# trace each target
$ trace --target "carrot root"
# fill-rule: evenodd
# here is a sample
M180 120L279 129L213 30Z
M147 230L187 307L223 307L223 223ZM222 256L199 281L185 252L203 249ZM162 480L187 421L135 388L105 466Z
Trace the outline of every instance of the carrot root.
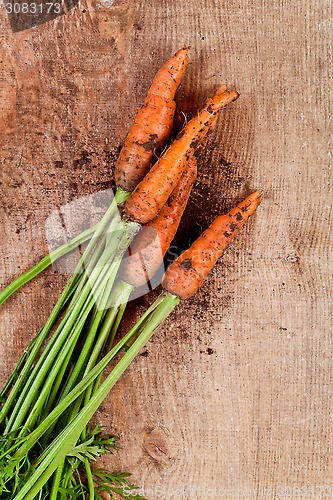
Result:
M190 247L189 249L184 252L170 265L165 274L163 280L162 285L165 290L184 299L191 297L203 283L215 264L231 241L260 204L263 194L263 190L258 190L250 195L242 202L227 214L217 217L213 222Z

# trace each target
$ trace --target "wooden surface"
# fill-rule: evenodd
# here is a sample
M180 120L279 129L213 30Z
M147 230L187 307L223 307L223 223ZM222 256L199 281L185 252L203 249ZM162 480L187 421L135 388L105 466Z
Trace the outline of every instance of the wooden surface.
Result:
M98 420L120 435L122 448L108 464L133 472L133 481L144 487L147 499L171 498L184 487L183 498L211 499L209 487L219 489L219 498L298 498L300 486L306 498L328 498L333 491L332 398L332 232L331 227L332 177L330 149L332 16L331 2L259 0L222 2L217 0L151 1L110 0L81 2L68 13L36 28L13 33L1 3L1 201L1 288L48 251L43 225L50 212L67 202L112 186L112 167L123 138L158 66L182 45L191 45L191 62L178 95L179 108L190 117L219 84L225 82L238 89L242 97L225 111L200 158L200 174L177 243L183 249L213 217L261 186L266 191L262 206L234 243L196 297L181 305L133 364L98 413ZM66 278L52 268L8 301L1 309L0 362L4 381L24 347L46 318ZM143 299L130 311L138 313L150 299Z

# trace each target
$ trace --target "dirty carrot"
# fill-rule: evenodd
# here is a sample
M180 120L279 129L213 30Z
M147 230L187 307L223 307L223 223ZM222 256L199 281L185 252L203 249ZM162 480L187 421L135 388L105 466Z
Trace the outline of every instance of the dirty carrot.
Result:
M225 215L218 216L213 222L191 246L191 247L180 255L170 266L166 272L162 284L163 288L181 298L186 299L192 296L203 283L213 267L215 263L222 255L225 249L240 229L257 208L261 201L263 192L260 190L251 194L242 202Z
M154 219L143 226L133 241L129 249L130 257L124 259L121 276L124 281L138 287L150 281L163 262L163 259L175 235L185 208L194 182L195 182L197 171L196 159L192 156L189 162L188 166L178 184L172 193L169 199Z
M145 177L134 190L125 205L125 213L128 218L139 223L144 224L153 219L157 215L175 187L181 177L187 162L198 146L203 137L210 127L212 117L222 108L239 97L239 93L234 90L229 91L224 84L217 92L214 97L207 100L206 104L201 111L186 124L175 140L166 151L154 165Z
M162 151L171 132L176 105L174 100L175 94L188 62L188 48L182 48L161 67L154 79L142 106L138 112L133 124L126 138L115 167L115 183L123 189L131 192L147 173L154 157Z
M11 500L32 500L37 497L57 500L59 491L63 497L79 496L93 500L101 489L111 488L113 474L95 471L89 463L109 449L109 436L96 437L100 433L88 427L88 422L113 386L154 332L179 302L181 296L165 290L133 328L117 345L109 350L134 286L123 281L115 283L122 257L139 228L139 224L150 220L162 211L165 201L172 202L172 192L185 174L190 158L216 118L218 110L238 97L237 91L228 91L225 85L184 128L162 158L151 176L143 180L126 209L125 218L121 219L117 211L118 199L113 203L95 230L77 269L45 325L34 341L2 394L4 399L0 414L1 433L0 448L0 494ZM170 67L164 68L157 79L139 118L130 134L126 145L132 146L143 160L142 165L149 169L153 156L165 140L172 125L174 106L173 97L187 62L187 49L182 49ZM139 213L143 208L144 220L128 216L138 193L145 194L145 202L149 213L139 204ZM124 148L125 168L132 183L139 172L138 164L134 164ZM122 357L107 377L103 379L103 371L120 353ZM168 221L171 233L176 230L176 216ZM124 475L118 474L117 484L125 485ZM18 287L17 283L3 296L4 300ZM44 349L40 348L49 335L49 339ZM164 235L165 246L171 237ZM124 199L130 194L123 191ZM159 128L160 117L163 125ZM186 198L184 189L181 193Z
M185 170L180 180L167 201L158 214L153 220L143 225L140 231L136 236L129 248L128 252L130 257L123 260L121 271L121 278L126 282L131 284L136 288L150 281L162 264L165 255L177 231L181 218L186 206L193 185L197 175L197 162L195 157L192 153ZM216 125L218 116L213 114L207 121L207 125L210 131L214 129ZM207 135L206 127L198 136L198 146L202 144Z
M123 260L121 276L124 281L131 284L136 288L150 281L162 264L165 255L177 231L182 215L184 211L193 185L197 175L197 162L195 157L192 153L185 170L180 180L167 201L155 218L151 221L142 226L141 230L136 236L129 248L128 252L131 257ZM218 115L212 115L207 121L207 125L210 131L214 130L217 122ZM201 146L208 134L206 128L197 136L198 146Z

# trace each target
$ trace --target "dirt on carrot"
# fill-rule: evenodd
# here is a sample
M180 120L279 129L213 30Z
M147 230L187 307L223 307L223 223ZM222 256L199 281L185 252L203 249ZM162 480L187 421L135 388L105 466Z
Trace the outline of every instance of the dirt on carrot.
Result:
M239 97L239 93L234 90L229 91L225 85L218 89L214 97L207 100L206 104L198 114L189 121L178 135L175 140L158 161L154 165L145 177L134 190L125 205L125 213L128 218L143 225L153 219L159 212L169 197L182 175L185 167L189 159L193 154L210 128L213 117L217 114L219 110Z
M132 191L147 173L152 162L163 149L172 130L174 114L176 109L176 104L174 100L175 94L188 62L188 48L182 48L172 57L168 60L156 74L143 105L138 112L134 122L126 138L115 167L115 176L116 184L126 191Z
M154 275L161 265L164 257L177 231L181 218L186 206L191 190L196 178L197 170L196 159L192 156L189 161L188 166L178 184L172 193L169 199L157 216L157 217L143 226L130 247L129 252L129 257L123 261L121 276L124 281L138 287L151 280Z

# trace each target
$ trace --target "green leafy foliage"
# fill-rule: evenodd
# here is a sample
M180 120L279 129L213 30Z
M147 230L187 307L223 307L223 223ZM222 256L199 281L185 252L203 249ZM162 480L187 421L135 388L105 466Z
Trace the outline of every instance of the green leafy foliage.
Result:
M33 465L30 463L28 455L20 459L15 459L10 457L9 461L6 455L0 462L0 468L1 472L0 477L0 498L12 498L14 493L18 492L22 486L25 482L28 476L33 473L34 469Z
M97 425L96 427L89 426L85 433L85 439L80 441L67 455L67 460L73 465L73 461L71 457L77 458L79 462L83 462L86 459L93 461L99 457L107 453L112 453L117 447L116 443L117 437L111 434L104 433L103 427Z
M114 492L124 498L139 500L145 500L138 494L134 493L138 486L131 484L126 479L131 475L125 471L124 473L118 472L111 473L103 468L93 469L93 474L96 485L95 492L96 492L96 496L99 500L103 500L99 493L103 491L107 492L110 496L111 500L115 500Z

